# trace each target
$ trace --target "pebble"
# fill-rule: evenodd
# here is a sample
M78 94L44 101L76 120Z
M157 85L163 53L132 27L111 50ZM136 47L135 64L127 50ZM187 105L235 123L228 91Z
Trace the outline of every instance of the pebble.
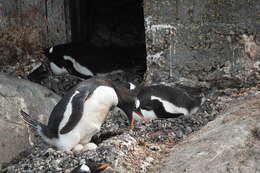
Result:
M177 130L179 131L176 131L176 137L178 138L182 138L183 136L183 132L181 130Z
M160 146L154 145L150 145L152 146L148 146L149 149L155 151L161 151L161 150Z
M111 163L114 167L111 168L117 170L122 168L119 160L124 160L127 153L131 153L144 146L138 144L139 139L143 140L149 150L159 152L166 149L161 147L158 143L168 142L172 140L180 140L193 131L198 130L208 122L210 117L214 119L217 114L217 108L212 109L214 116L210 116L206 112L198 113L191 117L184 117L184 116L174 119L161 119L153 120L132 130L129 130L129 123L126 117L121 111L115 110L111 111L106 121L102 126L101 131L96 135L99 137L106 133L105 138L98 140L98 146L93 150L89 150L77 153L56 151L52 148L47 148L45 143L41 142L37 143L30 152L30 155L13 165L8 167L9 172L24 172L23 168L28 168L27 173L30 169L33 172L48 172L48 170L55 171L62 169L64 172L70 170L81 164L85 164L87 160L106 163ZM139 172L146 172L153 161L153 157L147 157L139 168L143 170ZM125 173L125 170L120 171ZM41 170L38 168L42 166Z

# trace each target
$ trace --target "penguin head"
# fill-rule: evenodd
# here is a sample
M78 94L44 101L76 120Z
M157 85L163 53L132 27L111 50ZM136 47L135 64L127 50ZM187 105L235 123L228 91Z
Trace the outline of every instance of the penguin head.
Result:
M48 58L50 55L54 55L56 52L56 48L54 52L54 50L55 46L52 47L46 48L45 49L41 49L34 51L36 54L43 54L47 56Z
M118 102L117 106L124 111L128 118L131 123L133 119L133 110L134 112L137 108L138 103L140 103L135 95L127 88L120 86L114 86L115 89L118 97Z
M55 46L44 49L36 50L35 53L42 54L43 54L47 57L50 62L50 66L52 71L56 74L60 74L68 72L67 69L68 71L67 65L68 67L68 62L62 57L64 56L63 53L62 48L59 46Z
M142 109L141 105L142 106L140 101L137 97L135 103L135 108L133 109L133 113L137 114L137 115L143 119L144 119L144 116L141 112L141 107Z

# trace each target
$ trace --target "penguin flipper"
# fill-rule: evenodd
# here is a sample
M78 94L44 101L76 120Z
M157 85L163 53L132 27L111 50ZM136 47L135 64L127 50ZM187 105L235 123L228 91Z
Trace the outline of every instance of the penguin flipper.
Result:
M20 115L25 122L26 123L31 127L35 129L38 129L39 127L43 127L44 125L38 121L33 119L31 116L22 110L20 111Z
M153 109L156 114L159 118L176 118L185 114L181 113L170 113L166 111L163 105L160 101L156 100L153 100L152 103L153 105Z
M72 106L72 112L68 121L65 125L60 131L60 134L64 134L70 132L77 124L81 118L84 110L84 104L86 100L91 94L93 93L89 91L89 88L82 88L79 90L79 94L78 94L73 98L71 102Z

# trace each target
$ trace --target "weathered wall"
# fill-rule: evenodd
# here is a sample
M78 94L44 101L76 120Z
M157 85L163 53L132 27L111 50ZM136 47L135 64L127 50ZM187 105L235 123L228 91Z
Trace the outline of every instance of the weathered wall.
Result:
M187 85L197 85L225 87L230 86L241 86L245 84L254 84L259 81L260 35L260 0L192 0L144 0L144 7L146 31L146 36L148 56L148 66L147 81L159 82L163 81L172 82L178 82Z
M0 46L5 45L16 46L25 51L29 52L33 49L45 46L66 42L66 41L71 38L67 37L66 22L65 18L66 12L64 5L68 0L38 0L34 1L30 0L0 0L0 32L1 36L0 41Z

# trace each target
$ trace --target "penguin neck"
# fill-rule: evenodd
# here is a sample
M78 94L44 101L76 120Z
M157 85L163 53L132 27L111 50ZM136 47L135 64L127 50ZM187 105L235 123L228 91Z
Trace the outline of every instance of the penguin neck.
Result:
M128 116L130 116L131 108L131 107L135 105L135 101L134 97L127 88L114 86L114 88L117 94L118 98L118 102L117 106L121 109L127 114L128 118L132 118Z
M194 107L198 107L202 105L203 104L205 99L202 97L194 97Z
M134 100L134 99L131 93L130 93L129 89L128 89L124 87L120 87L114 86L114 88L117 94L118 98L118 107L120 107L120 105L125 105L123 104L128 103Z

